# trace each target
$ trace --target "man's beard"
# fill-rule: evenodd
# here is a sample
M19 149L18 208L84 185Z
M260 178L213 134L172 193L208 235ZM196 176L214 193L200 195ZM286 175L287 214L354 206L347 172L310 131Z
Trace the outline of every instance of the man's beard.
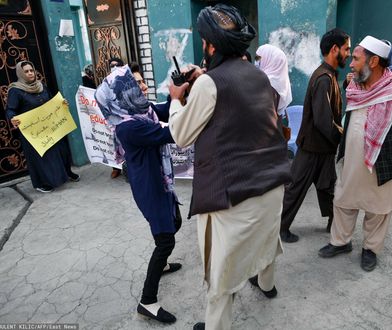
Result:
M353 80L357 83L365 83L369 78L371 74L372 73L368 64L369 63L365 63L364 67L358 72L354 75Z
M208 54L207 49L204 49L203 53L204 61L204 65L206 69L207 67L207 71L208 70L212 60L212 56Z
M346 58L345 60L339 51L338 54L336 58L338 62L338 66L341 68L344 68L346 64Z

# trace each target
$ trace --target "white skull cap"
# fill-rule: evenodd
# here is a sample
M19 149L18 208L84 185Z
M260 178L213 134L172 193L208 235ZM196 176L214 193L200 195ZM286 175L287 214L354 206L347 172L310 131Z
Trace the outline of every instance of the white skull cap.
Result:
M391 46L384 42L374 37L370 36L366 36L358 45L377 55L383 58L388 58L389 53L391 49Z

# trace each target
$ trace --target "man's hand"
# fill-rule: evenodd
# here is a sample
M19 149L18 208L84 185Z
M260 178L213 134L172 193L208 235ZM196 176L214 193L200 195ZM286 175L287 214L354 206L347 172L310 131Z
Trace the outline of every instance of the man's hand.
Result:
M334 122L333 123L334 125L338 130L340 134L343 134L344 129L342 129L344 128L340 126Z
M347 74L346 77L347 83L349 84L354 76L354 73L351 72Z
M20 124L20 120L13 117L14 118L10 118L12 119L10 120L14 128L18 128L18 127Z
M69 106L69 104L67 100L65 99L63 99L63 104L66 104L64 105Z
M186 72L193 70L191 69L195 69L193 73L192 73L188 79L188 81L192 81L197 79L198 77L206 72L206 69L202 69L198 66L197 65L189 64L186 70L182 70L183 73L188 73Z
M169 89L170 95L172 100L176 99L180 100L184 95L186 90L189 86L189 83L185 83L180 86L175 86L173 82L172 82L169 87Z

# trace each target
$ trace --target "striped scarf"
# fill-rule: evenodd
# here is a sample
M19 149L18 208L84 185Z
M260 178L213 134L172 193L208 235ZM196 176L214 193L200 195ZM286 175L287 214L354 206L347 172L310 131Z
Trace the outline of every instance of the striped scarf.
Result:
M384 140L392 125L392 72L388 70L385 70L381 78L367 90L361 89L360 85L351 81L346 91L347 103L347 107L346 111L352 111L367 107L367 117L364 129L364 160L365 164L371 173L380 152Z

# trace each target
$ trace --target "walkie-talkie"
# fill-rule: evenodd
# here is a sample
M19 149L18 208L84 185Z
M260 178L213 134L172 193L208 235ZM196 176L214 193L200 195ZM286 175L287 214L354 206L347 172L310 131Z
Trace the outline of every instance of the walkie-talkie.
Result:
M171 78L172 78L174 85L179 86L180 86L186 82L185 76L181 73L178 63L175 56L173 56L173 60L176 68L176 70L172 72Z

